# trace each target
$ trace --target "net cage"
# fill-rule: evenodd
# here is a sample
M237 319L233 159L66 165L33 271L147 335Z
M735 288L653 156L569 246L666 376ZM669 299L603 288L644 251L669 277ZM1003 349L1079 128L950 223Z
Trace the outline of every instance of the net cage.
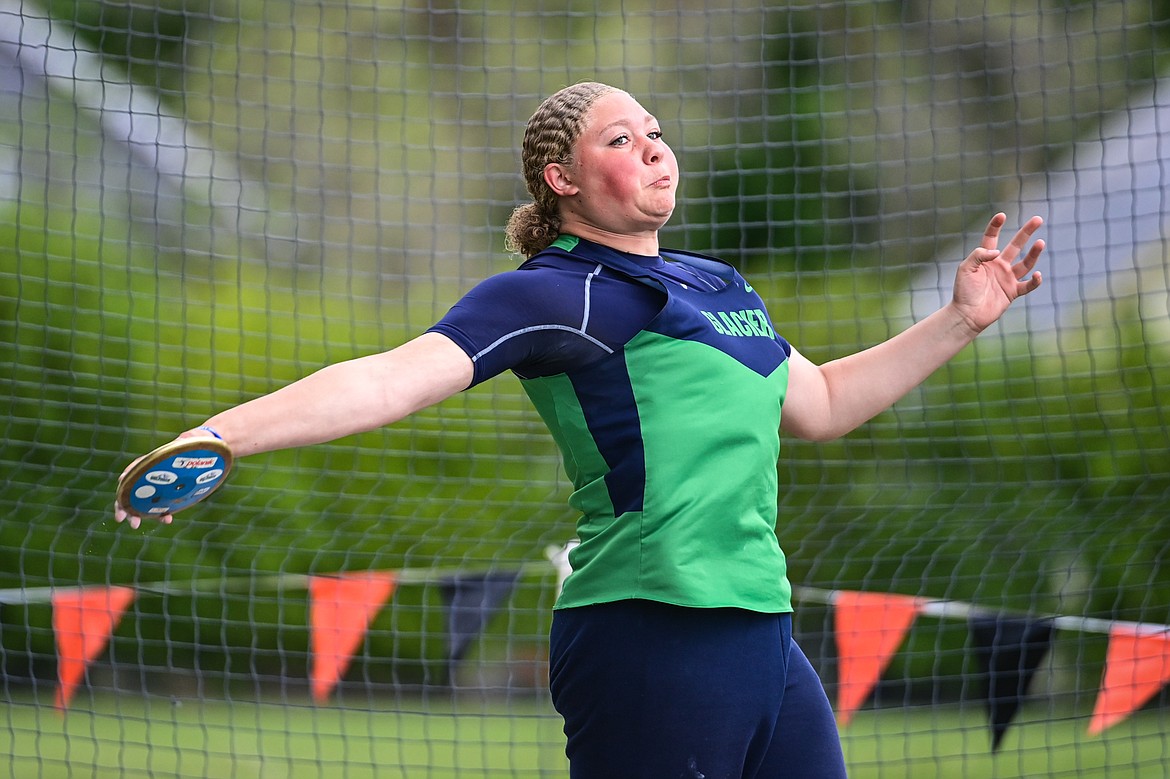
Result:
M527 195L517 167L524 124L543 97L575 81L600 80L628 91L656 115L681 165L679 202L662 244L725 258L761 292L779 332L816 362L881 342L947 302L956 266L1001 209L1012 229L1034 213L1045 218L1044 285L892 409L837 442L783 441L777 527L794 585L795 633L834 702L851 776L1160 777L1170 761L1166 682L1170 679L1169 281L1167 271L1170 5L1161 2L765 3L736 0L421 3L0 0L0 383L9 399L0 451L0 773L10 776L566 776L563 735L547 691L547 632L576 522L556 445L509 373L385 428L324 444L242 459L217 495L165 525L117 526L111 512L116 477L131 459L222 410L341 360L390 349L426 329L479 280L519 263L504 247L503 224Z

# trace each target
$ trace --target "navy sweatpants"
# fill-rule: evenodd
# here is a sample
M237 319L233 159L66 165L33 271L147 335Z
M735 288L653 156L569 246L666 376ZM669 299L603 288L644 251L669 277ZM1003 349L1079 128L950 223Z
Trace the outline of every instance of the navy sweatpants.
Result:
M791 616L762 614L738 609L694 609L636 600L555 611L551 630L550 683L554 705L564 718L571 779L843 779L845 768L834 716L820 680L799 647L791 640Z

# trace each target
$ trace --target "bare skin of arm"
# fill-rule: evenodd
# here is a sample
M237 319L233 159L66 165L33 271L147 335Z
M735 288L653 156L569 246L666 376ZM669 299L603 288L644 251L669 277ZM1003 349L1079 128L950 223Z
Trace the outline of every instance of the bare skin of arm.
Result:
M321 443L388 425L464 390L472 379L472 362L466 354L444 335L428 332L392 350L330 365L294 383L215 415L204 423L221 435L237 457Z
M454 342L439 333L426 333L392 350L333 364L280 389L214 415L203 424L219 433L237 457L325 442L392 424L419 410L439 402L467 388L472 380L473 362ZM141 520L115 505L115 519L120 522L129 518L131 527L137 528ZM195 428L178 435L179 439L203 432ZM163 524L171 524L172 515L157 517Z
M789 383L781 427L786 432L806 440L825 441L845 435L895 403L975 339L977 335L998 319L1015 299L1040 287L1041 276L1033 270L1045 246L1039 239L1027 248L1029 242L1043 222L1036 216L1027 222L1002 251L998 248L999 233L1007 217L998 213L989 223L980 244L958 267L952 302L891 339L868 349L818 366L793 349L790 366Z

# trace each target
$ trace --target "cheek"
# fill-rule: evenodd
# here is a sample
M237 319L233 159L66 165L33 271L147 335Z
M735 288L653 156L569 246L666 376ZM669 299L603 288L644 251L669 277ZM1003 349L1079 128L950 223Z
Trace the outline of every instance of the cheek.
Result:
M679 168L677 159L673 151L667 146L667 163L673 178L677 181L679 174Z
M627 188L625 185L626 180L619 176L611 174L603 174L599 180L599 193L606 197L611 198L621 195Z
M618 165L612 165L599 169L598 178L599 190L608 197L618 197L639 190L639 182L637 171L626 166Z

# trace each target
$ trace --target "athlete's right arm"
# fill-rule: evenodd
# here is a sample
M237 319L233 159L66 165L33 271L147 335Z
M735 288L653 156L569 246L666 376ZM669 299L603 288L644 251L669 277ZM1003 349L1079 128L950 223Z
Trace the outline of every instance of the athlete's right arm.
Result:
M393 350L333 364L285 387L215 415L203 424L214 429L238 456L321 443L388 425L465 389L484 378L484 365L476 366L476 356L495 342L508 341L507 334L533 326L532 302L544 298L531 284L544 274L510 272L486 279L466 294L434 328ZM525 350L513 351L508 362L493 363L493 375L513 364Z
M392 350L332 364L278 390L216 414L204 423L222 437L237 457L324 442L388 425L471 386L476 372L474 355L502 331L516 327L512 310L524 307L512 305L506 293L516 286L495 278L480 283L457 304L453 310L471 309L463 321L475 323L473 334L480 342L465 338L463 330L440 331L435 328Z
M389 424L465 389L471 383L472 361L452 340L438 333L426 333L392 350L333 364L287 386L214 415L203 424L226 442L235 457L325 442ZM131 527L138 528L139 518L129 516L122 506L115 504L115 520L130 520ZM170 514L156 517L165 524L171 523ZM203 431L189 430L179 435L179 439Z
M514 271L489 278L465 295L433 329L394 349L330 365L294 383L213 416L203 424L217 432L238 456L321 443L388 425L505 370L523 368L552 373L597 357L611 347L582 331L588 285L584 274L536 271ZM622 316L596 317L604 337L628 338L627 329L636 332L654 311L652 297L640 309L641 284L596 285L621 297L599 306L600 310L622 312ZM633 311L642 321L626 321Z
M278 390L217 414L203 423L221 435L237 457L274 450L321 443L390 424L465 389L471 383L472 361L452 340L438 333L426 333L392 350L333 364Z

